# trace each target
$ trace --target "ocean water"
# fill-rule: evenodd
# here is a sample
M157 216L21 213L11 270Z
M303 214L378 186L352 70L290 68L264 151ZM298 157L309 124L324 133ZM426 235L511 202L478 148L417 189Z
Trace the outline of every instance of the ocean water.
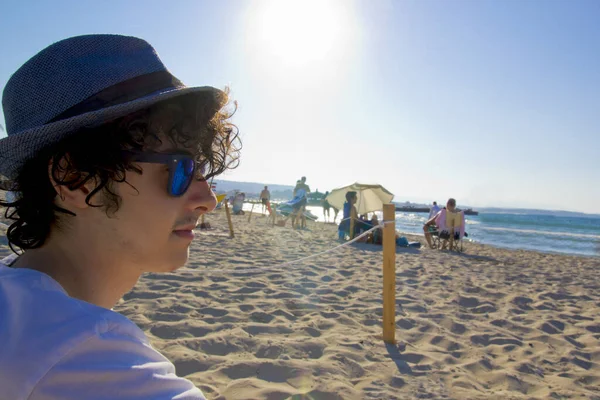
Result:
M482 212L477 216L466 216L466 230L469 236L467 240L504 248L533 250L537 251L580 255L600 257L600 216L564 216L551 213L543 214L512 213L508 212L500 213ZM396 229L401 232L423 235L422 226L426 222L428 214L422 213L416 213L396 212ZM323 221L322 207L307 207ZM342 216L338 215L338 222Z
M466 230L469 236L468 240L510 249L524 249L548 252L593 256L600 256L600 217L588 216L569 217L549 214L482 213L477 216L466 216ZM400 213L396 214L396 226L399 231L422 234L422 226L427 218L427 214L413 213Z

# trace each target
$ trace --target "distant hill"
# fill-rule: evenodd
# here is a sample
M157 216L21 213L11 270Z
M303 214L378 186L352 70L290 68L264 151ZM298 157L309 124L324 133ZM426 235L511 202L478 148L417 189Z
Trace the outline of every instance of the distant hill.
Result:
M292 199L294 186L252 182L241 182L221 180L214 179L214 181L217 185L216 192L218 193L231 192L235 190L246 193L246 197L258 197L265 185L268 186L272 199L285 200Z
M515 214L544 215L550 215L562 217L600 217L600 214L592 214L577 212L558 210L544 210L536 209L514 208L483 207L476 210L485 213L492 213Z
M247 197L258 197L264 186L267 185L271 193L271 199L288 200L293 197L293 191L294 187L290 185L285 185L251 182L241 182L222 180L215 180L217 187L216 191L220 193L238 190L246 193ZM551 215L569 217L600 217L598 214L589 214L578 212L555 210L542 210L536 209L514 208L484 207L473 207L461 204L460 207L464 209L472 208L477 211L484 213L528 214L539 215ZM432 205L430 204L417 203L397 201L392 202L398 206L429 207ZM438 203L441 206L445 205Z

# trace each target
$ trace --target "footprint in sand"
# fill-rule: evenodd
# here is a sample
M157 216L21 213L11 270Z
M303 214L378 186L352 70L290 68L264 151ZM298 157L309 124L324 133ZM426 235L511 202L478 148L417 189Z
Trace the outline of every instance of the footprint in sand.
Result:
M256 322L269 324L275 317L273 315L263 312L254 312L249 315L250 320Z
M479 298L473 297L459 296L457 302L459 306L469 309L470 312L478 314L489 313L497 311L497 310L494 304L490 302L480 302Z
M471 343L484 346L495 345L511 345L522 346L523 344L521 340L511 338L507 338L497 335L492 335L485 334L481 335L473 335L470 337Z
M197 311L202 315L209 315L213 317L221 317L229 313L227 312L229 311L225 310L216 308L206 307L208 308L202 308Z
M517 296L512 299L511 302L522 310L528 311L533 309L530 305L533 303L533 300L527 297Z
M243 312L247 312L251 311L255 309L255 306L248 304L243 304L238 306L238 308Z
M565 325L563 322L555 320L549 320L551 321L545 322L539 327L539 329L548 334L558 334L563 332L564 331Z
M178 376L186 376L198 372L202 372L207 370L213 366L213 362L209 361L203 361L196 359L185 359L183 360L174 360L173 363L175 366L176 372Z
M157 325L150 328L150 333L159 338L164 339L178 339L187 337L191 337L192 335L186 332L181 330L178 326L168 325Z
M584 328L590 332L595 333L600 333L600 325L589 325Z

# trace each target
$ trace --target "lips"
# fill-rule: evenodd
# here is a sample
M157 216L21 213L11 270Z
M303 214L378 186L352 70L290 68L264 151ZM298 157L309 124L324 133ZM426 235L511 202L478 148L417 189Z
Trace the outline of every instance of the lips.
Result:
M173 231L173 234L179 237L184 239L193 240L195 236L195 235L194 231L190 229L191 230L177 230Z
M196 228L197 224L191 224L187 225L184 226L180 227L179 227L173 231L187 231L192 230Z
M195 234L193 230L196 226L195 224L193 225L189 225L181 227L175 230L173 230L173 234L181 238L189 240L193 240L195 236Z

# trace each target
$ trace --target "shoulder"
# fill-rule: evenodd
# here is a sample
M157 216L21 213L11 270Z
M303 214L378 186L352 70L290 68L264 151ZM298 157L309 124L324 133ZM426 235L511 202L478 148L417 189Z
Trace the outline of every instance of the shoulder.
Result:
M159 399L204 399L202 393L190 381L176 376L174 365L153 348L145 338L133 333L128 325L117 322L109 326L109 329L92 335L72 348L56 362L40 380L32 392L30 399L102 399L106 398L124 400Z
M0 343L11 343L0 350L0 386L5 398L54 399L94 399L106 390L96 380L100 377L112 377L108 372L116 370L128 381L136 381L131 375L149 377L165 375L175 378L173 365L152 348L143 332L132 322L121 314L69 297L55 281L38 271L15 269L0 265ZM88 393L83 385L88 385L99 393ZM103 395L102 398L139 398ZM181 387L193 388L192 384L188 382Z

